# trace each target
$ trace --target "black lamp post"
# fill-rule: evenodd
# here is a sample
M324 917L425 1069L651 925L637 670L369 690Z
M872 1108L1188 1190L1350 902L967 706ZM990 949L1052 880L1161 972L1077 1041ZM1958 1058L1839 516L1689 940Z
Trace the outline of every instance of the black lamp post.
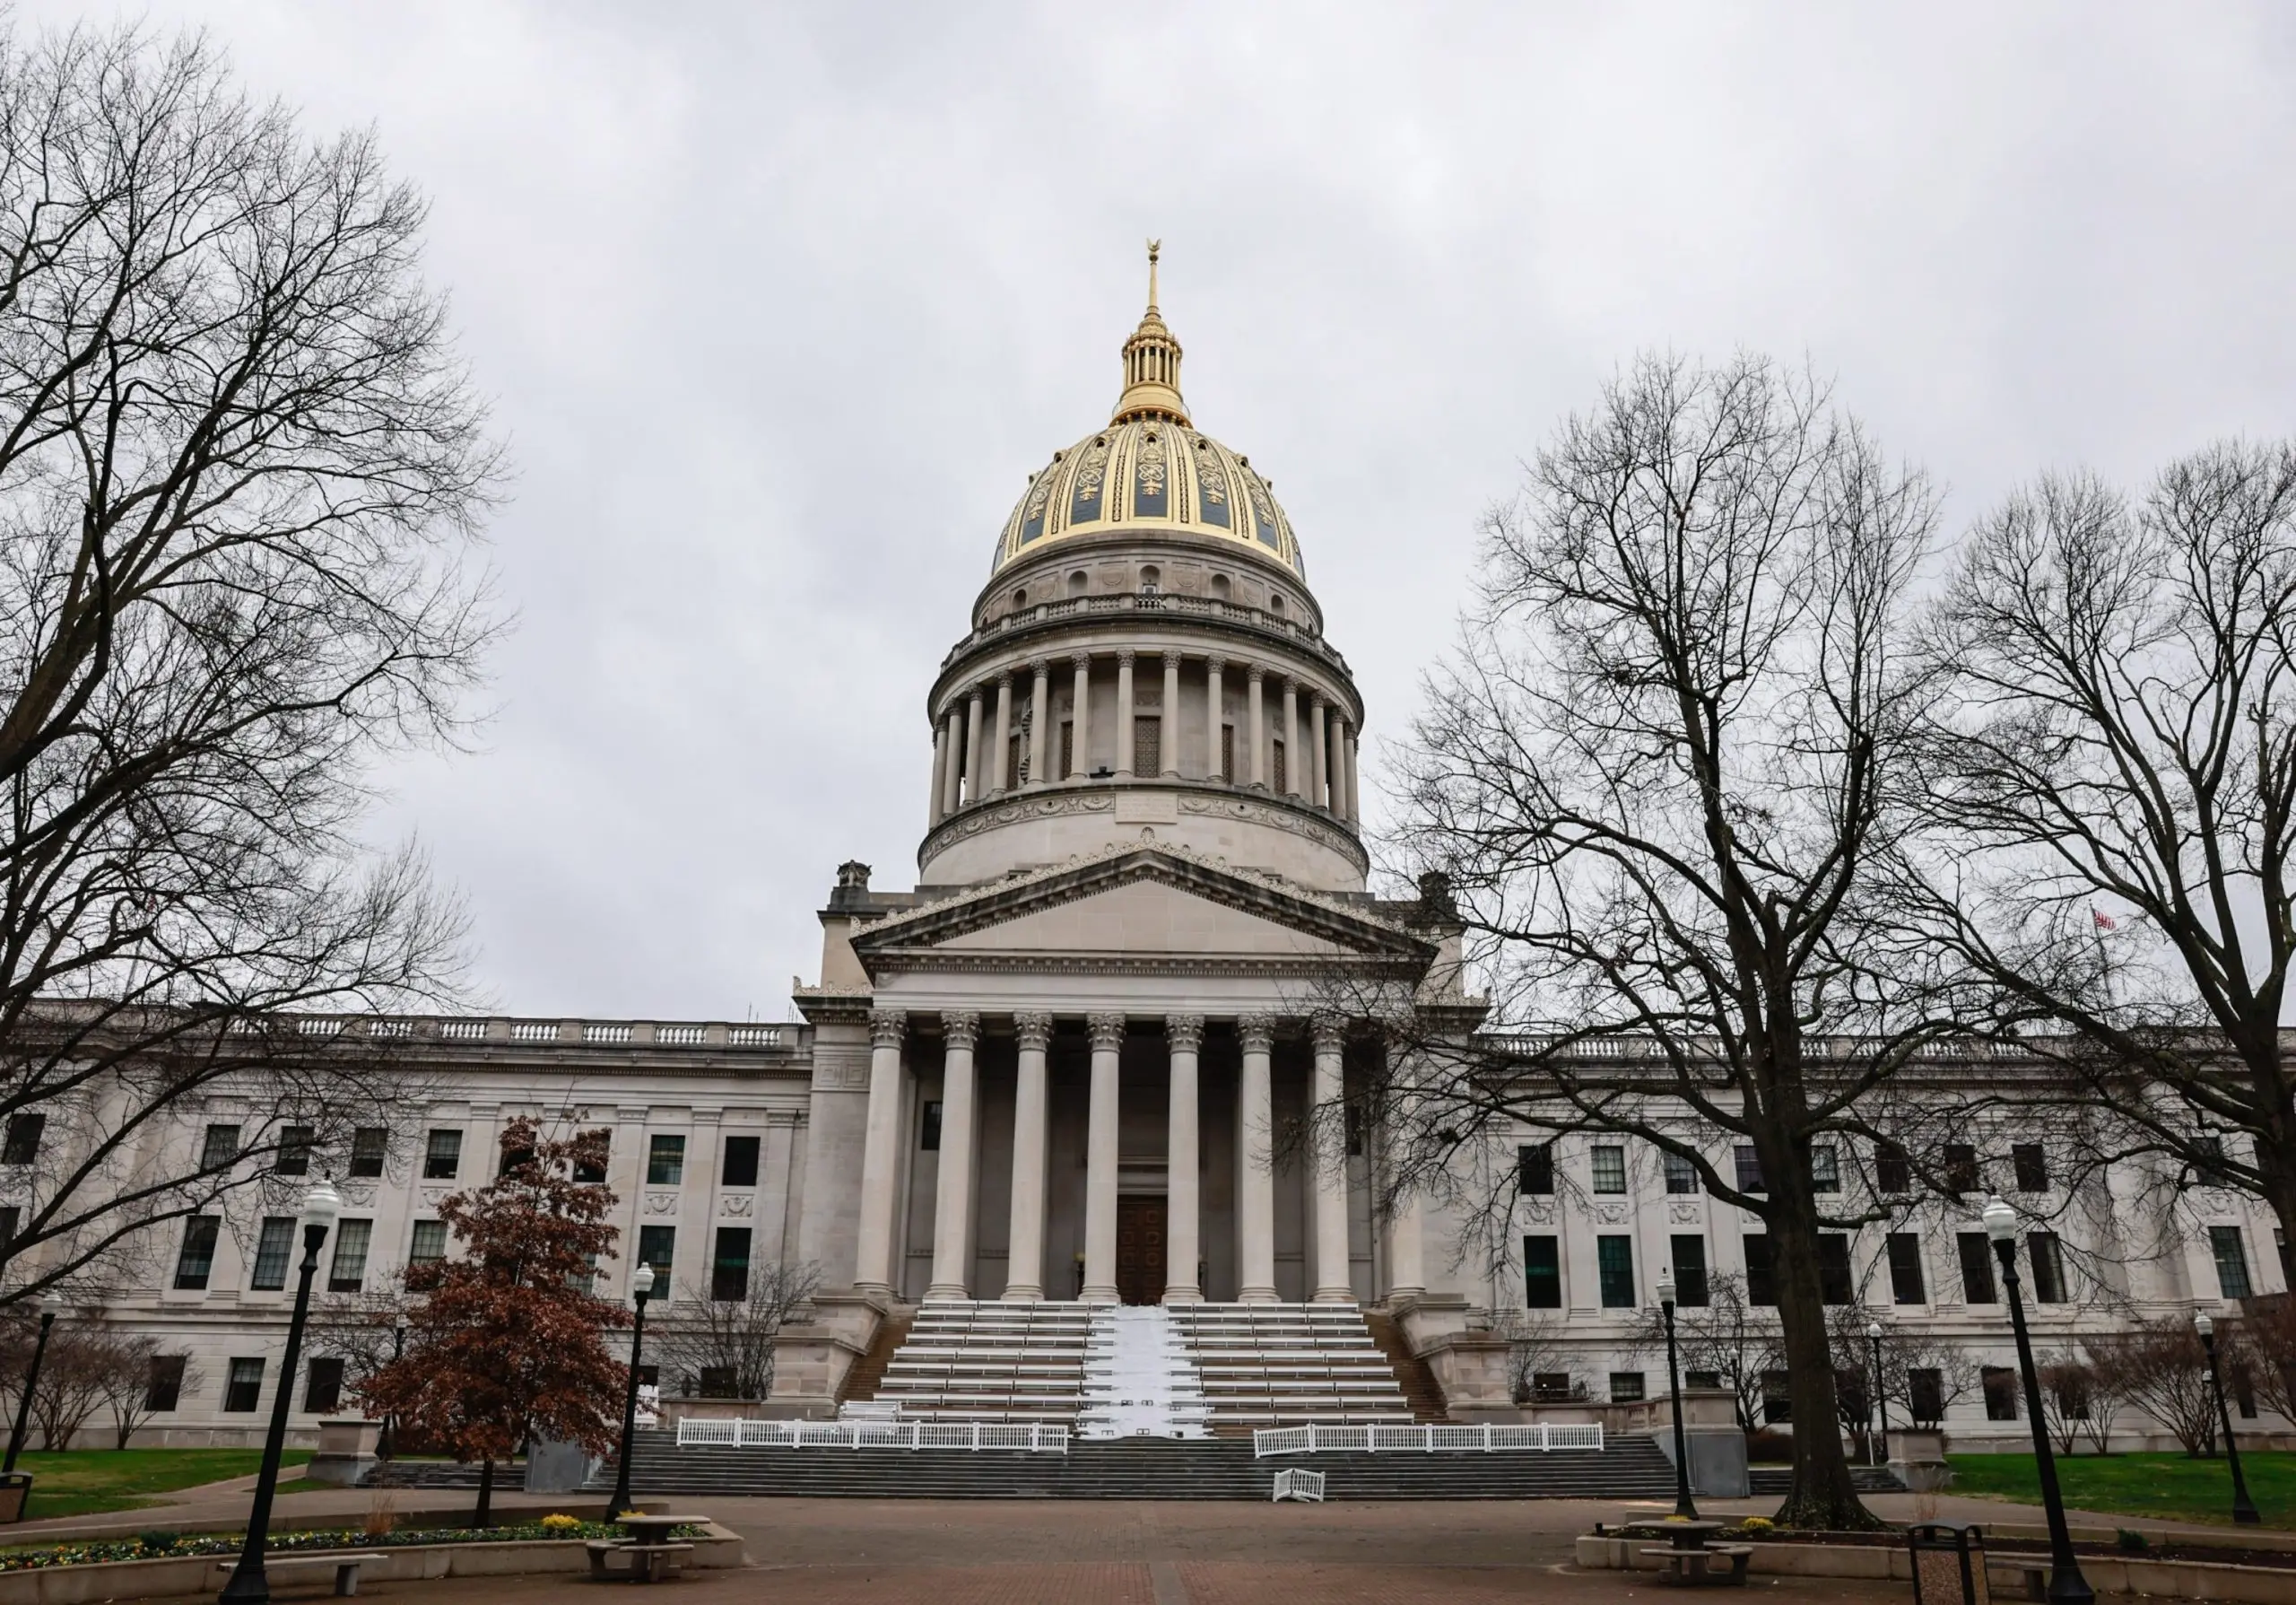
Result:
M396 1415L387 1411L378 1439L375 1453L378 1459L387 1461L394 1459L396 1451L395 1433ZM401 1322L394 1325L392 1363L396 1363L402 1357L405 1326Z
M2206 1356L2211 1384L2221 1421L2233 1487L2233 1519L2237 1524L2259 1524L2261 1516L2251 1498L2244 1479L2217 1361L2213 1322L2206 1313L2196 1313L2195 1323Z
M0 1474L13 1473L27 1433L30 1409L47 1343L63 1301L53 1289L41 1298L38 1337L22 1386L18 1409Z
M1687 1464L1686 1442L1678 1373L1674 1320L1676 1304L1675 1286L1671 1267L1661 1268L1657 1288L1665 1332L1669 1391L1673 1426L1677 1495L1674 1516L1694 1521L1700 1516L1692 1497Z
M1983 1223L2002 1268L2037 1461L2038 1475L2050 1536L2052 1572L2047 1598L2056 1605L2091 1605L2095 1594L2081 1571L2074 1553L2047 1430L2041 1393L2024 1315L2015 1258L2015 1232L2019 1218L2014 1208L1997 1197L1988 1201L1982 1213Z
M631 1475L644 1315L655 1277L650 1266L641 1261L635 1269L631 1283L635 1311L623 1419L618 1458L617 1478L608 1513L610 1518L631 1507Z
M1880 1465L1886 1463L1887 1419L1881 1341L1883 1330L1878 1322L1869 1323L1866 1333L1872 1350L1873 1393L1879 1419L1880 1435L1874 1457L1874 1464Z
M240 1556L219 1598L224 1603L268 1601L270 1596L265 1567L265 1548L291 1404L292 1391L319 1252L340 1211L344 1199L324 1176L311 1187L302 1200L303 1255L299 1267L299 1280L260 1470Z

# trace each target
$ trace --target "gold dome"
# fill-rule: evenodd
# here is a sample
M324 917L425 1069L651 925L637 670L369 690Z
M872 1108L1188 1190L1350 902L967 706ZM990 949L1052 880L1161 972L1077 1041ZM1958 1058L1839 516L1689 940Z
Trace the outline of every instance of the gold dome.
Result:
M1305 577L1292 528L1267 484L1241 456L1192 426L1178 388L1181 349L1156 307L1156 267L1160 242L1150 242L1150 302L1141 323L1122 348L1126 383L1109 426L1054 454L1051 464L1036 475L1003 529L993 571L1064 538L1121 529L1168 530L1244 543Z

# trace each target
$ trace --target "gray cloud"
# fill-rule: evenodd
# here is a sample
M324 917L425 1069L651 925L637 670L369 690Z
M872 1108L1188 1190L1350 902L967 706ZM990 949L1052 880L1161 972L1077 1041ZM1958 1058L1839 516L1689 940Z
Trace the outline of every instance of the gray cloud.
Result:
M1295 522L1333 638L1358 668L1376 737L1409 718L1418 669L1446 643L1483 507L1512 489L1519 459L1636 346L1806 353L1890 444L1948 483L1956 522L2039 467L2084 460L2128 477L2213 433L2289 433L2296 352L2285 283L2296 221L2290 14L2280 6L1166 6L1145 15L1071 7L135 3L121 13L213 28L255 90L301 106L315 130L371 120L398 168L435 197L431 257L520 467L515 500L494 526L494 563L522 624L501 654L483 751L404 767L378 833L418 833L474 905L486 983L521 1012L781 1017L790 973L815 973L817 908L840 859L873 861L882 885L910 880L931 757L922 700L1030 470L1105 415L1142 292L1141 237L1167 240L1164 310L1183 341L1196 421L1268 468ZM27 22L116 13L37 0Z

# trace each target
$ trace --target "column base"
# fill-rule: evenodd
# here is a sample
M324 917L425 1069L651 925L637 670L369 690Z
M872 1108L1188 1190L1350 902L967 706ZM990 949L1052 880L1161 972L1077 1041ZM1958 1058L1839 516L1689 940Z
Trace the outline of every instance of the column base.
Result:
M971 1296L967 1289L961 1284L936 1283L928 1287L924 1295L925 1300L970 1300Z
M1166 1305L1203 1304L1205 1300L1199 1288L1191 1286L1184 1287L1169 1286L1163 1294L1161 1302Z
M1316 1304L1342 1304L1354 1306L1358 1302L1352 1288L1318 1288L1310 1296L1310 1302Z
M1045 1297L1042 1288L1038 1286L1008 1286L1000 1297L1001 1302L1023 1303L1043 1302Z
M1081 1293L1079 1302L1088 1304L1115 1305L1120 1304L1121 1296L1118 1289L1112 1286L1103 1287L1088 1287Z
M1271 1304L1282 1302L1276 1291L1271 1287L1248 1287L1239 1291L1238 1302L1245 1304Z
M863 1297L892 1302L894 1297L892 1289L888 1283L857 1280L853 1285L853 1291Z

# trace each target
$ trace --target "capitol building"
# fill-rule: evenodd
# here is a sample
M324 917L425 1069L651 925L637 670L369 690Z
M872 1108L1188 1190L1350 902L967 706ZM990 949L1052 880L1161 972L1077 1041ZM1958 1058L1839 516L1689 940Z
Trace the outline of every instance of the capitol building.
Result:
M1481 1013L1460 982L1461 928L1441 897L1386 898L1370 889L1358 786L1366 703L1310 585L1300 538L1252 458L1204 431L1184 396L1181 344L1157 307L1152 256L1148 310L1125 342L1113 410L1031 473L994 541L986 579L926 695L916 741L920 836L913 887L849 861L825 889L820 970L787 1025L496 1017L415 1020L409 1044L430 1101L338 1182L349 1202L320 1278L331 1296L385 1290L405 1263L447 1252L439 1201L491 1176L498 1133L514 1119L610 1128L622 1255L600 1271L598 1293L622 1298L640 1260L660 1278L649 1324L770 1264L812 1268L819 1287L782 1331L771 1395L749 1414L824 1417L908 1375L913 1409L1017 1418L1089 1416L1072 1386L930 1377L902 1346L961 1317L1055 1330L1107 1307L1161 1310L1183 1344L1275 1322L1353 1357L1303 1392L1265 1379L1175 1409L1187 1420L1526 1418L1509 1338L1527 1311L1544 1320L1568 1393L1601 1405L1664 1393L1665 1361L1635 1346L1659 1272L1745 1275L1752 1220L1637 1162L1605 1181L1617 1142L1565 1138L1541 1159L1583 1182L1541 1194L1529 1175L1496 1234L1421 1202L1375 1209L1380 1133L1356 1125L1318 1150L1278 1137L1377 1069L1378 1042L1309 1005L1335 979L1471 1033ZM262 1262L260 1222L190 1223L153 1258L153 1283L107 1312L189 1359L190 1385L143 1430L150 1443L257 1442L274 1392L292 1282ZM2233 1195L2200 1190L2174 1243L2125 1261L2114 1309L2075 1298L2034 1310L2044 1346L2135 1310L2238 1310L2238 1298L2284 1287L2269 1217ZM2007 1315L1962 1252L1979 1199L1964 1222L1857 1234L1858 1299L1996 1367L2012 1364ZM1974 1389L1944 1413L1956 1439L2016 1445L2026 1429ZM296 1377L299 1435L351 1407L329 1378ZM226 1097L187 1113L182 1141L239 1118ZM667 1400L707 1392L700 1378L662 1375ZM1519 1244L1500 1261L1469 1243Z

